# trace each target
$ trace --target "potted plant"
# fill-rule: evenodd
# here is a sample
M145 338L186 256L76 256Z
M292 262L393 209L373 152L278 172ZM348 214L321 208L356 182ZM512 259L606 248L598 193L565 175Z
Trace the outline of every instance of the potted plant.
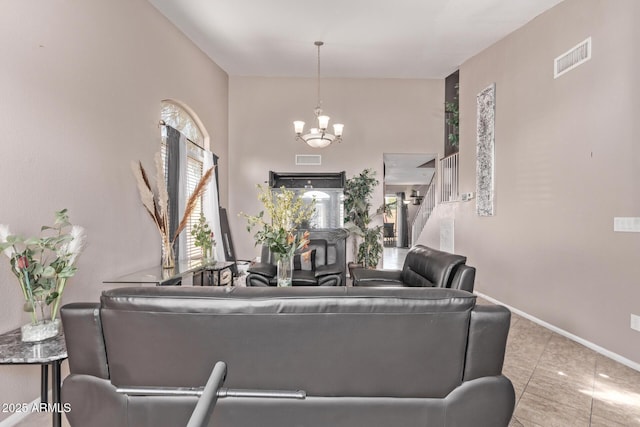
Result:
M356 263L366 268L376 267L379 262L383 249L380 239L382 226L369 227L373 218L369 212L371 208L371 199L375 188L379 183L375 176L375 171L367 168L354 177L347 179L344 190L345 225L351 234L353 245L353 258Z
M458 147L459 141L459 102L458 100L459 86L457 83L455 86L456 93L454 97L452 102L445 102L446 123L448 127L448 141L452 148Z
M315 212L315 201L309 204L306 203L292 191L281 187L279 192L274 192L271 188L258 185L259 193L258 198L266 208L256 216L252 216L241 213L247 220L247 231L251 232L256 227L257 231L254 236L257 245L261 244L267 246L277 261L277 286L292 286L293 258L296 251L306 248L309 243L309 231L300 232L299 227L310 220ZM269 215L265 219L265 209Z
M214 234L211 230L204 214L201 212L198 222L192 226L191 234L195 239L194 245L201 248L202 252L202 260L206 263L216 263L214 247L217 245L214 239Z
M66 208L55 213L54 226L42 226L40 236L26 238L10 233L8 225L0 225L0 249L9 259L12 273L17 277L25 300L24 309L30 313L31 322L22 327L22 341L39 341L56 336L59 332L60 323L57 317L60 302L68 279L74 276L77 270L75 263L84 246L85 232L82 227L70 224Z

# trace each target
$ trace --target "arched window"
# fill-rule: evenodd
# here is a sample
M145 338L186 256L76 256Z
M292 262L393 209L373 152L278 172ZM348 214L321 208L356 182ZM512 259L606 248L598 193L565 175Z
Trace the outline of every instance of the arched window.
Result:
M209 136L201 121L193 110L185 104L177 100L166 99L161 102L160 122L166 126L161 126L161 153L170 195L170 210L169 215L171 220L177 227L177 222L181 220L184 210L184 202L192 194L204 171L206 151L209 147ZM199 248L195 246L195 240L191 233L193 225L197 223L203 210L203 201L199 200L194 210L189 217L185 230L181 233L176 253L179 259L193 259L202 256ZM168 151L169 138L176 138L175 143L180 145L179 149L176 149L173 161L168 158L172 156ZM175 216L171 211L171 206L179 213ZM171 163L173 166L171 171L169 170ZM171 175L177 177L172 180Z
M161 102L161 119L165 124L174 128L179 131L191 141L206 150L210 150L210 140L209 135L201 121L195 112L187 105L181 101L170 99L166 99ZM163 129L163 138L167 136Z

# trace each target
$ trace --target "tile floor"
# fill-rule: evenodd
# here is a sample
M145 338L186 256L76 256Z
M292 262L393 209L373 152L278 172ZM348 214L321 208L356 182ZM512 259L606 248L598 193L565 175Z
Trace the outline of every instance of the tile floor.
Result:
M516 408L509 427L625 427L640 426L640 372L631 369L513 313L509 335L503 372L513 382L516 393ZM385 248L385 268L400 268L407 250ZM51 414L35 414L19 423L18 427L45 427L51 425ZM491 304L479 298L478 304ZM64 419L63 426L69 426Z
M410 248L384 247L383 250L383 258L382 269L401 269L403 265L406 255Z
M581 345L513 313L503 372L513 383L516 393L516 406L510 427L559 427L576 426L595 427L640 426L640 373Z

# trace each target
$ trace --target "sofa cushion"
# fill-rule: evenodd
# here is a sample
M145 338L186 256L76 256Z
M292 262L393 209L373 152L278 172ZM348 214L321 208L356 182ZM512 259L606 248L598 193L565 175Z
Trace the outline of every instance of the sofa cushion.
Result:
M402 284L402 275L400 270L386 270L368 269L359 267L361 268L352 268L351 275L354 286L368 286L369 283L374 281L379 282L383 281L388 282L392 282Z
M423 276L417 273L413 270L411 266L407 266L403 269L402 273L402 278L405 286L414 287L434 287L434 283L428 280Z
M342 268L336 264L329 264L331 265L327 265L319 266L315 271L315 277L318 278L329 275L335 275L339 276L343 271L343 268Z
M317 285L317 280L315 276L315 272L308 270L294 270L292 277L292 286L312 286Z
M424 286L449 287L452 278L452 274L455 269L466 262L466 257L437 250L421 245L417 245L410 250L407 254L403 268L402 277L403 282L408 286Z
M258 274L265 277L269 278L274 277L277 273L277 268L275 265L267 263L252 263L247 270L250 273Z

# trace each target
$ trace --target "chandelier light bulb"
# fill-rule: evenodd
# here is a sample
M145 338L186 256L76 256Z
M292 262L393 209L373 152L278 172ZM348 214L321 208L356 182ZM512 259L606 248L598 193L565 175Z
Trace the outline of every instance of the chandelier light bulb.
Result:
M318 127L323 130L326 130L328 126L330 118L331 117L324 115L320 115L322 116L318 116Z
M305 123L304 121L295 121L293 122L294 126L294 130L297 135L303 134Z

